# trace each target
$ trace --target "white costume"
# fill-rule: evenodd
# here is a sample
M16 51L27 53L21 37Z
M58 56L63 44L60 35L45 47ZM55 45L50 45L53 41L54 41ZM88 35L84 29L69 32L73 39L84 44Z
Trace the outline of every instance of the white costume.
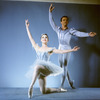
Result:
M71 49L70 43L71 37L71 35L74 35L80 37L89 37L89 34L87 33L78 31L73 28L68 29L64 30L62 30L62 28L57 26L54 21L52 15L51 11L50 13L49 11L49 21L51 26L56 33L57 33L58 37L59 45L59 49L63 50L67 49ZM65 53L67 54L60 54L59 57L60 66L63 67L64 71L63 77L61 85L62 88L66 77L67 76L69 83L72 83L70 85L74 84L73 83L70 79L67 68L68 60L69 62L70 53Z

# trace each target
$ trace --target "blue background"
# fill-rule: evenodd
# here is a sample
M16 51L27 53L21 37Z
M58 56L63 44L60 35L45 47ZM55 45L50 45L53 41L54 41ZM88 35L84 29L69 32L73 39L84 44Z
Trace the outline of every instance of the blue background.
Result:
M58 48L58 41L57 34L54 32L49 23L48 15L48 11L50 4L51 3L31 2L14 2L7 1L3 2L0 2L0 87L28 87L30 84L31 80L27 79L25 75L30 66L32 65L36 58L36 54L34 48L33 50L30 42L28 38L25 26L25 19L28 19L30 23L30 30L35 41L41 46L40 37L42 33L47 33L49 36L49 41L48 46L54 47ZM79 51L71 53L71 57L70 62L68 67L71 77L75 82L75 86L78 87L100 87L100 28L100 5L88 5L76 4L72 4L54 3L55 8L53 12L53 17L55 21L58 26L61 26L60 22L60 18L64 15L70 16L69 17L69 23L68 27L70 28L73 27L78 30L86 32L90 32L92 31L97 33L97 36L93 38L90 37L86 38L80 38L73 36L72 35L71 43L71 47L77 45L81 47ZM59 87L61 82L61 75L55 77L49 76L47 79L47 86L54 87ZM54 53L51 57L51 61L58 65L59 65L58 60L58 55ZM38 81L37 81L34 86L34 87L38 87L39 86ZM66 79L65 87L69 87L69 86Z

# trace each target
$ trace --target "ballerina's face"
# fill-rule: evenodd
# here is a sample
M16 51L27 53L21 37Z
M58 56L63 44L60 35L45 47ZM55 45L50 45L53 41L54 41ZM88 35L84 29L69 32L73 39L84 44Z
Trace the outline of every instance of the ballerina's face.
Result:
M47 35L45 34L44 33L41 37L41 42L43 43L47 43L49 40Z

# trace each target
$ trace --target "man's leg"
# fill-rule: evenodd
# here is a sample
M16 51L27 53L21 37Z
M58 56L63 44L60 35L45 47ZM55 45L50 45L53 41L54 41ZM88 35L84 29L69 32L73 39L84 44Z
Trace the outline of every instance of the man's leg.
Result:
M63 62L64 56L64 54L60 54L59 56L59 60L60 66L61 67L63 68L63 72L61 80L61 88L64 88L63 85L64 87L64 83L67 75L67 72L64 66L64 60Z
M68 81L70 86L71 86L72 89L76 89L75 88L73 85L73 81L71 81L68 71L67 66L68 68L67 64L68 66L68 62L70 57L70 53L66 53L68 54L63 54L59 55L59 62L61 67L63 67L64 73L62 75L61 84L61 88L63 88L66 77Z
M71 88L74 89L76 88L73 86L73 81L71 80L67 67L68 69L68 64L70 57L71 53L68 53L64 55L64 63L65 71L67 72L66 76L67 75L66 77L68 81Z
M63 66L64 73L62 75L61 84L61 88L63 88L64 84L67 74L66 68Z
M72 89L75 89L74 85L73 87L73 82L70 78L68 71L67 72L67 77L69 84Z

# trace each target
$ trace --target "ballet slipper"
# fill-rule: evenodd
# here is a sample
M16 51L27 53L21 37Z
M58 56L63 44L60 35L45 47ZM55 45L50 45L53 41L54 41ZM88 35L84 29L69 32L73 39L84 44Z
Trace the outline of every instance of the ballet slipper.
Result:
M67 89L61 88L60 87L60 91L63 92L67 92Z
M30 87L28 91L28 98L30 98L31 99L33 95L33 87Z
M70 81L69 83L72 89L76 89L75 88L73 85L74 81Z
M61 88L60 89L59 87L58 92L67 92L67 89Z

